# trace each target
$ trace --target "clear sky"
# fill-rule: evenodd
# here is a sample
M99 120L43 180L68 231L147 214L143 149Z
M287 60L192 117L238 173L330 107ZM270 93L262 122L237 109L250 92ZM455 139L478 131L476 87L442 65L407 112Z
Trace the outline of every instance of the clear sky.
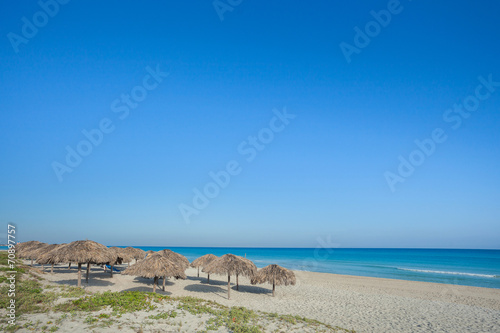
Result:
M50 243L89 238L109 245L317 247L319 239L330 237L340 247L500 248L500 3L496 1L374 1L352 2L325 1L276 3L271 1L173 1L61 1L14 1L0 11L0 93L0 221L6 231L8 222L16 223L20 241L35 239ZM219 173L217 186L210 173Z

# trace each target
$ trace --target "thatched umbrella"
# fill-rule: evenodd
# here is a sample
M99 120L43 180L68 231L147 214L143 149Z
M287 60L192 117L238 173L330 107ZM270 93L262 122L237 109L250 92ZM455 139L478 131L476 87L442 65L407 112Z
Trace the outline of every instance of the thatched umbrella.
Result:
M146 253L147 252L139 248L134 248L135 256L134 256L136 260L143 259L144 259Z
M187 278L184 272L184 269L174 262L163 256L161 254L155 253L140 261L128 268L123 271L122 270L122 274L129 275L139 276L147 278L153 278L153 293L156 292L156 287L159 277L163 277L163 290L165 290L165 283L166 277L170 277L175 276L183 279Z
M295 274L291 271L276 264L272 264L265 267L259 270L256 275L251 278L251 284L259 284L267 282L273 285L272 294L273 298L275 295L275 286L278 285L295 285L296 281Z
M184 256L168 249L166 249L156 252L176 263L180 266L185 270L188 268L190 264L188 259Z
M218 258L218 257L212 254L207 254L203 256L196 259L191 263L191 267L196 267L198 268L198 272L197 276L199 277L199 275L200 267L204 267L214 260ZM209 283L210 274L208 274L208 281Z
M138 248L128 247L124 249L123 249L129 256L133 257L136 261L140 259L144 259L144 258L146 255L146 251L143 250ZM152 252L154 252L153 250Z
M156 253L156 252L152 250L149 250L145 252L145 257L143 258L146 258L151 255Z
M41 254L37 259L36 262L42 265L45 264L51 264L51 273L53 273L53 269L54 265L60 263L67 262L69 261L65 261L60 257L59 250L68 244L64 243L62 244L54 244L50 245L57 245ZM69 262L69 269L71 266L71 262Z
M109 250L114 256L114 259L111 261L103 263L104 268L104 272L106 272L106 265L110 265L110 273L111 279L113 276L113 272L114 266L118 264L123 264L121 263L126 262L130 263L130 262L133 258L126 253L123 248L114 247L110 247Z
M51 258L49 254L55 249L59 248L60 247L65 244L47 244L46 246L42 246L33 251L34 251L34 255L36 258L36 262L42 266L42 271L43 269L43 265L46 264L51 264L51 273L53 273L54 262Z
M253 267L254 273L255 271L254 275L257 272L257 268L255 264L250 260L245 257L243 257L239 256L240 259L246 262L249 266ZM239 290L239 274L237 271L236 276L236 289Z
M51 246L46 248L45 248L42 254L39 255L36 261L38 263L42 265L47 264L51 264L51 273L53 273L54 264L60 263L60 261L57 261L58 254L57 250L63 246L67 245L65 244L53 244L48 246Z
M41 243L40 244L29 246L26 247L17 253L17 257L24 259L31 259L31 265L33 265L33 260L37 259L38 250L39 250L47 246L49 244Z
M17 252L22 251L27 248L34 246L41 245L39 244L44 244L44 243L37 241L32 240L34 241L29 241L16 244L16 246L15 247Z
M86 281L88 284L88 279L90 268L90 264L99 264L113 262L117 259L114 253L105 246L99 243L89 240L81 240L79 241L75 241L57 249L56 261L63 262L71 262L78 263L78 287L81 287L81 267L82 263L87 263L87 268Z
M111 250L115 251L115 252L117 256L117 262L115 262L119 264L122 263L128 263L128 266L130 266L130 262L134 259L134 256L132 255L127 251L123 248L115 247L110 247Z
M232 254L227 254L214 260L210 263L205 266L202 271L208 273L212 274L225 275L227 274L228 278L228 299L230 299L230 275L239 275L251 277L255 274L257 270L255 265L248 260L243 260L246 259Z
M39 249L41 247L48 245L48 244L37 241L30 241L22 243L16 245L17 255L18 258L25 259L31 259L31 266L33 266L33 261L38 258L36 258L36 255L35 250Z

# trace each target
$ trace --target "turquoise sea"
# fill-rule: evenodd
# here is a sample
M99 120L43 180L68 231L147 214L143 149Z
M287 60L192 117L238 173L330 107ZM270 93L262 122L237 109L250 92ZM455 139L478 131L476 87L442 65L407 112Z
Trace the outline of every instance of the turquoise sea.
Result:
M218 256L228 253L249 257L259 268L275 263L290 269L317 272L407 280L442 283L494 288L500 288L500 250L471 250L449 249L359 249L337 248L330 249L298 248L246 248L200 247L164 247L136 246L146 251L151 250L156 251L167 248L184 255L191 261L204 254L211 253Z
M151 250L156 251L167 248L184 255L191 261L204 254L211 253L218 256L228 253L245 256L253 261L260 268L270 264L275 263L290 269L317 272L409 280L464 285L493 288L500 288L500 250L469 250L447 249L358 249L338 248L330 249L298 248L233 248L211 247L161 247L135 246L145 250Z

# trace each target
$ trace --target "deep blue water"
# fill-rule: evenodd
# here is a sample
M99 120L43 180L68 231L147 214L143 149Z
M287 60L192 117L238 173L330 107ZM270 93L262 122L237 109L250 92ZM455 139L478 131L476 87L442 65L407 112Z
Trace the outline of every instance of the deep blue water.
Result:
M167 248L185 255L190 261L209 252L218 256L228 253L245 256L253 261L260 268L274 263L293 270L298 270L362 276L453 284L493 288L500 288L500 250L469 250L447 249L349 249L345 248L325 249L291 248L248 248L194 247L159 247L137 246L142 249L156 251Z

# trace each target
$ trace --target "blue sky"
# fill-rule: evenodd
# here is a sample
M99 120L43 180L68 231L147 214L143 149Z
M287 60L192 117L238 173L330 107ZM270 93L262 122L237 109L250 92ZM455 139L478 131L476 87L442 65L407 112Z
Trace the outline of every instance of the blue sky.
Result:
M0 11L1 106L0 135L0 223L16 223L19 241L35 239L47 242L64 242L89 238L109 245L317 247L317 239L329 236L341 247L500 248L500 88L494 83L500 81L498 2L369 1L349 4L329 1L278 3L264 1L218 2L219 14L211 1L190 2L70 1L55 8L52 1L43 1L51 15L43 14L40 3L19 1ZM231 160L238 164L239 171L204 207L193 207L194 189L202 191L212 180L208 173L224 171ZM76 151L86 138L82 132L97 129L104 120L107 130L72 172L56 173L54 163L70 168L66 162L67 146ZM293 117L259 149L250 163L237 147L252 148L248 137L267 138L273 117L284 110ZM356 44L356 27L366 34L366 25L375 20L371 11L391 14L390 23L368 32L369 45ZM447 140L436 144L429 156L418 150L415 140L428 140L439 127ZM483 98L466 117L446 111L466 101L475 101L478 85ZM399 175L400 156L408 162L411 154L417 163L410 175ZM341 42L358 48L347 60L341 48ZM139 101L131 107L122 99L134 92ZM460 117L460 126L454 130L450 116ZM186 219L181 207L197 210ZM401 180L388 184L387 172Z

